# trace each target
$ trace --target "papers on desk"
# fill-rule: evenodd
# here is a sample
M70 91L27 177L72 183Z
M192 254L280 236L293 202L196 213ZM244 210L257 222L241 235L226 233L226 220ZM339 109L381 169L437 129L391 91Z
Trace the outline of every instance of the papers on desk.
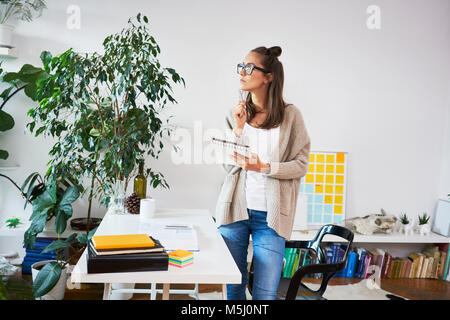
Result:
M182 225L176 224L169 224L150 222L140 222L139 227L139 232L147 234L160 241L161 245L168 251L178 250L179 249L191 251L199 251L197 234L195 229L192 224Z

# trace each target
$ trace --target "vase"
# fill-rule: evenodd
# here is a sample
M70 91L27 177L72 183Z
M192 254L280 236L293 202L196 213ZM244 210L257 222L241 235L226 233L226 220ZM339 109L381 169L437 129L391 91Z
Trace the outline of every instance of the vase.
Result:
M125 182L122 180L117 180L112 189L112 192L110 198L110 203L108 209L112 214L124 214L126 213L125 204Z

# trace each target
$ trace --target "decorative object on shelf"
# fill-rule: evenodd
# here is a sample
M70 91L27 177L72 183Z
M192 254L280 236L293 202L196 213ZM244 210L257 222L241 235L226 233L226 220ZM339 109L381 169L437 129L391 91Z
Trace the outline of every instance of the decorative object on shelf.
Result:
M402 213L399 218L401 224L400 225L399 232L405 234L405 235L409 235L413 233L414 225L414 219L412 220L408 217L406 213Z
M20 220L20 218L11 218L6 220L6 227L9 228L16 228L21 224L23 223Z
M126 203L126 207L128 212L132 214L139 214L140 212L140 204L141 198L134 192L127 198Z
M386 214L385 210L381 208L381 214L375 214L367 215L363 217L357 217L344 220L345 226L349 228L353 231L365 235L371 235L374 233L384 233L391 234L394 230L397 221L397 217L390 215Z
M442 199L438 199L436 206L433 225L432 231L441 235L448 237L450 237L450 199L448 200Z
M138 174L134 179L134 193L141 199L147 198L146 197L147 180L144 174L144 161L145 160L141 159L138 161L139 165L139 170Z
M429 222L430 217L425 211L421 217L419 214L418 219L418 223L419 221L418 227L418 231L421 236L427 235L431 232L431 228L428 222Z
M0 3L0 47L5 47L12 48L12 35L14 28L14 26L6 24L11 18L16 18L20 20L29 22L38 17L42 14L42 10L46 8L45 1L41 0L2 0Z
M91 194L107 207L116 181L120 180L125 181L125 191L136 170L136 162L148 155L157 159L164 148L163 139L175 129L169 123L170 118L160 115L168 103L178 103L172 96L172 82L185 84L184 80L173 68L163 68L159 61L160 48L148 29L149 19L139 13L135 18L129 20L128 26L118 33L104 38L102 52L78 54L71 49L54 57L47 51L42 52L41 59L49 76L38 83L39 106L29 110L28 115L34 120L26 125L32 133L37 128L35 135L45 134L57 140L50 152L49 171L53 174L68 172L75 174L79 182L87 178L92 181L90 188ZM145 172L151 187L169 187L163 175L148 168ZM67 123L66 114L75 114L74 120Z

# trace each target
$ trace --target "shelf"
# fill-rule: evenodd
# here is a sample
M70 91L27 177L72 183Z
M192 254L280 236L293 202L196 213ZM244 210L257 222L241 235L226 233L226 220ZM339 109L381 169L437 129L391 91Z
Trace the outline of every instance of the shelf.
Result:
M387 234L383 234L363 235L355 233L353 242L356 243L450 243L450 238L432 232L426 236L422 236L418 234L410 235L406 235L399 233ZM312 240L315 236L319 230L309 230L307 231L293 231L291 236L291 240L298 240L307 241ZM326 235L322 241L329 242L343 242L346 241L339 237L330 235Z
M12 59L18 58L18 52L17 48L12 48L0 47L0 56L4 58L14 58Z

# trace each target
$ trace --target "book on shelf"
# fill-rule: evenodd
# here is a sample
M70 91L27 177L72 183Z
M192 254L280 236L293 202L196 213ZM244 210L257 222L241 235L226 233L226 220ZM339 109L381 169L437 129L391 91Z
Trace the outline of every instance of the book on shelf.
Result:
M367 249L360 247L355 247L349 252L345 267L334 275L336 277L350 277L364 279L372 276L376 277L392 279L449 279L449 248L448 244L430 244L425 246L421 251L412 252L406 257L394 257L387 250L379 249ZM316 259L312 250L291 248L285 248L285 267L283 271L283 277L292 277L296 270L300 267L310 263L316 263ZM337 263L342 260L346 246L338 243L331 243L324 247L324 251L327 263ZM307 275L304 277L313 277L317 278L319 274Z

